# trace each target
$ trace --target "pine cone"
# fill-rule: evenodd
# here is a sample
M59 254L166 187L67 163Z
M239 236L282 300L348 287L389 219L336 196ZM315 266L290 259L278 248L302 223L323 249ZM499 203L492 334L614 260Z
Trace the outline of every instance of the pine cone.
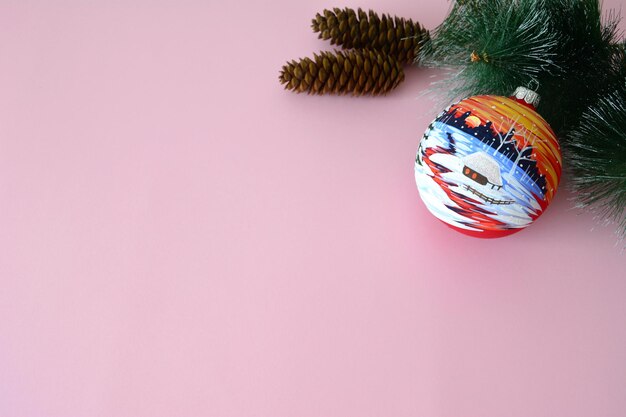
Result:
M324 10L322 15L318 13L312 23L313 32L319 32L319 39L331 40L331 44L335 44L347 49L354 48L367 48L379 50L394 57L401 63L411 63L415 58L420 46L420 42L428 38L429 32L416 22L384 14L380 17L370 9L369 16L360 7L357 12L350 8L340 9L334 7L333 11Z
M396 87L404 78L403 68L394 58L378 51L368 50L354 50L345 52L338 51L315 54L313 60L307 57L298 61L292 61L283 66L279 79L285 88L299 93L304 92L311 94L344 94L351 93L355 96L370 94L375 95L385 94Z

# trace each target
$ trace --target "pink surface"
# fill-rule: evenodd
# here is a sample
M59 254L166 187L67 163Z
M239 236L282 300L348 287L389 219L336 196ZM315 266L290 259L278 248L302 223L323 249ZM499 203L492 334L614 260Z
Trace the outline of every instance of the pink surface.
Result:
M4 1L0 10L0 416L278 416L291 417L418 416L481 417L526 416L625 416L626 408L626 264L610 228L596 227L591 215L572 211L567 192L560 190L552 207L528 230L500 240L476 240L456 233L435 220L420 202L413 180L413 160L420 135L439 108L417 96L437 72L411 69L403 86L387 98L311 97L284 92L276 79L282 62L330 47L310 33L310 18L322 8L337 5L326 1L223 2L207 1ZM449 5L445 0L342 2L415 18L432 28L443 19Z

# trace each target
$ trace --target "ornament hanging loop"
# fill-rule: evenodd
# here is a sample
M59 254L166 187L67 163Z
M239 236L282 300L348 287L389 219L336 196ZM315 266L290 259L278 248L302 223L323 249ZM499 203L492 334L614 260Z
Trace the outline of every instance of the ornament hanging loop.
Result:
M527 83L526 88L535 92L537 92L537 91L539 87L539 82L534 78Z

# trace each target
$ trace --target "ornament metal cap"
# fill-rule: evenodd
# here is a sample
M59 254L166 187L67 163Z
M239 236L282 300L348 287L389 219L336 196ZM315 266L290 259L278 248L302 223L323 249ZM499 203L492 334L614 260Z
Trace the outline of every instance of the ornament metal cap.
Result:
M520 86L515 89L514 95L517 99L522 100L536 108L540 102L540 98L539 94L532 90L525 87Z

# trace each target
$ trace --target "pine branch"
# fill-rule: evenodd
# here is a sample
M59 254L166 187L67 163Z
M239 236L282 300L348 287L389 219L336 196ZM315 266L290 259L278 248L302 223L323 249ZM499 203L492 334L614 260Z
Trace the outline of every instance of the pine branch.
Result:
M626 238L626 79L620 89L603 97L583 113L578 124L569 133L569 138L564 147L565 154L568 158L568 164L571 177L571 184L579 207L589 209L599 215L606 223L615 222L618 226L618 233L621 238Z
M481 94L509 95L517 86L536 86L543 99L538 110L562 138L566 129L577 121L584 109L612 88L616 79L615 59L618 17L611 15L603 23L599 0L465 0L455 2L450 14L425 43L417 57L421 65L456 68L453 78L443 81L438 85L454 97Z

